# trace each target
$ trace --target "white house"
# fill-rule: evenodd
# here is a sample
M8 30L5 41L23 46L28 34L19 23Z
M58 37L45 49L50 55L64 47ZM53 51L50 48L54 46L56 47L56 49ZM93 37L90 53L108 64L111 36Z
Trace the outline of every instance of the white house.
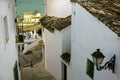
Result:
M25 12L24 14L24 18L23 22L27 24L23 24L26 25L27 25L31 23L36 23L40 21L38 20L42 17L40 13L39 12L35 13L29 12Z
M69 4L69 0L50 0L46 0L46 9L47 16L46 16L41 19L41 23L44 27L43 32L43 38L45 46L45 66L49 73L50 72L56 79L57 80L119 80L120 78L120 62L119 64L120 51L119 46L120 48L120 39L118 36L120 35L120 31L119 24L120 26L119 19L119 12L120 6L119 8L119 3L111 2L113 0L99 1L93 1L91 0L86 2L85 1L87 0L82 0L83 2L79 0L71 0L72 8L72 17L71 24L72 22L71 28L71 32L69 27L61 28L64 24L62 22L68 15L71 9L67 7L66 7L67 1ZM93 62L92 55L90 55L96 51L96 49L100 49L100 50L103 54L105 57L101 66L103 66L106 62L110 60L113 55L116 55L114 72L114 74L110 68L110 70L106 69L107 70L103 69L99 71L97 69ZM70 53L70 57L69 55L70 60L69 64L64 63L66 62L62 60L61 61L60 57L66 57L62 54L65 53ZM70 35L71 35L71 39L70 40ZM61 26L57 26L60 25L62 25ZM111 5L112 7L109 6ZM59 29L61 30L60 32ZM71 44L71 49L70 47ZM92 64L87 64L90 63Z
M15 23L15 0L0 0L0 80L20 80L20 71L18 63L19 63L18 56L17 45L16 47L15 38L16 33L15 26L16 28Z
M119 23L117 23L117 21L119 22L119 18L117 18L114 16L118 14L111 10L118 10L112 8L114 8L113 5L115 6L115 4L111 5L113 7L110 9L110 4L107 4L110 0L107 3L107 0L105 0L106 2L102 1L98 3L97 2L95 3L91 1L92 2L78 2L78 0L75 1L77 2L72 2L72 16L71 35L71 59L70 64L71 64L68 69L67 78L67 80L116 80L120 80L120 57L120 39L117 34L119 34L119 31L117 30L119 27ZM95 49L101 49L101 51L105 57L105 58L102 64L100 65L102 66L108 61L109 61L114 54L116 55L115 68L115 73L112 73L112 70L104 69L100 71L96 70L96 66L94 64L93 73L93 79L92 78L88 76L87 71L87 62L88 59L93 62L91 54L97 50ZM117 8L120 9L119 6L116 5ZM104 8L102 7L107 6ZM108 12L105 11L109 10ZM112 22L108 22L111 21L112 19ZM120 17L119 14L118 17ZM118 4L120 3L115 3ZM90 70L92 69L91 67ZM92 74L91 72L90 75ZM74 0L70 0L72 1ZM101 4L102 2L102 6ZM113 29L114 28L116 29Z
M41 19L41 24L42 24L44 28L43 35L43 39L45 47L45 66L46 70L52 74L57 80L62 80L62 72L63 74L62 70L64 69L62 66L62 65L67 63L69 64L69 60L68 61L68 62L64 63L64 61L63 63L60 56L63 56L61 55L67 52L68 54L68 56L70 55L70 51L71 43L70 45L71 39L71 26L70 28L71 22L71 16L69 16L65 18L59 18L46 16ZM54 22L52 25L51 22ZM71 57L69 57L67 58L69 59Z
M63 63L61 59L62 54L67 52L68 54L69 52L68 57L70 53L70 49L71 45L70 43L71 37L71 8L70 0L45 0L46 14L46 16L41 19L41 24L44 28L43 29L43 38L42 36L45 46L45 66L46 70L52 74L56 79L57 80L62 80L63 77L64 79L64 75L61 73L64 73L64 67L67 67L64 65L64 61L63 59ZM70 58L69 56L68 58Z

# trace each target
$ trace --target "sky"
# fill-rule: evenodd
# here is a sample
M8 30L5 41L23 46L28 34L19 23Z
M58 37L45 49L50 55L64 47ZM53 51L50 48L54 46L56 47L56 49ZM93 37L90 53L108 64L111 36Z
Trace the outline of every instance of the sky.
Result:
M17 2L16 3L17 7L16 5L16 10L17 14L21 16L22 17L23 17L23 13L26 12L35 12L33 11L38 10L43 16L44 12L44 7L43 3L44 5L44 0L16 0Z

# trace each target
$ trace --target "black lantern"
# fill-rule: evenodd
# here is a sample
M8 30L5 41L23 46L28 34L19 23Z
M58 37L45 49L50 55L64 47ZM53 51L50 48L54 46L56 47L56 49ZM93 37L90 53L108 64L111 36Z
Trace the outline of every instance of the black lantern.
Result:
M101 53L103 52L100 52L100 49L96 49L98 50L96 51L92 54L91 53L93 60L94 64L97 64L98 65L102 63L104 59L105 56Z
M99 71L103 69L107 69L107 68L112 70L114 74L115 61L115 55L108 61L103 65L105 66L100 66L100 65L103 61L105 57L101 51L100 53L100 49L96 49L98 50L96 51L92 54L91 54L93 59L93 63L96 65L96 69Z

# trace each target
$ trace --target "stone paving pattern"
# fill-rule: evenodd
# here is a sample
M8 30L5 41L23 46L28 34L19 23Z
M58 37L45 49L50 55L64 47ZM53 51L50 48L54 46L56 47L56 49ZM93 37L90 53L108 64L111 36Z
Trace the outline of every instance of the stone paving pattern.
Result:
M28 52L26 55L20 55L21 69L21 73L22 79L20 80L56 80L52 75L45 70L44 61L44 54L42 52L42 47L41 49L40 45L37 46L32 49L31 49L30 53L31 51L33 52L29 54ZM31 60L34 60L32 62L34 62L32 66L31 68L31 63L30 64Z

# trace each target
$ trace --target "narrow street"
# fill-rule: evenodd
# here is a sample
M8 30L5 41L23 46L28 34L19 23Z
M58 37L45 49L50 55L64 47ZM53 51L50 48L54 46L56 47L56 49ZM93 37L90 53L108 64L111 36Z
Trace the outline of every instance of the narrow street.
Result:
M21 67L21 71L22 79L20 80L56 80L49 74L51 73L49 73L45 70L44 61L44 53L42 53L42 49L41 45L38 45L34 47L24 54L21 54L20 57Z

